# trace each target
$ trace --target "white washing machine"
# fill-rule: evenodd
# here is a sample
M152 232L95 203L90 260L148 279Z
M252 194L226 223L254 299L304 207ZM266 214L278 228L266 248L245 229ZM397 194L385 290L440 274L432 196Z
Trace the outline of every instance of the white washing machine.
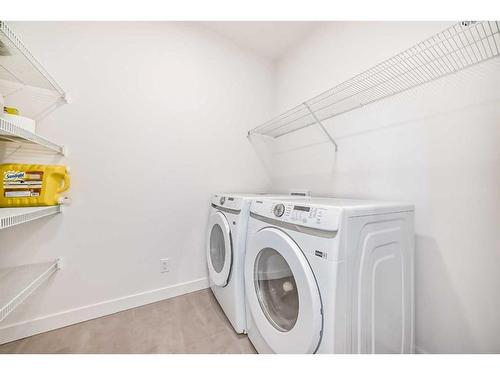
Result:
M414 349L414 255L413 206L398 203L318 198L299 202L263 198L253 200L251 204L244 269L248 336L259 353L413 353Z
M243 267L249 209L252 199L267 196L262 194L217 194L212 197L206 241L206 249L210 286L217 300L237 333L245 333L246 329ZM307 192L297 192L290 195L271 195L275 197L287 198L292 200L305 198Z

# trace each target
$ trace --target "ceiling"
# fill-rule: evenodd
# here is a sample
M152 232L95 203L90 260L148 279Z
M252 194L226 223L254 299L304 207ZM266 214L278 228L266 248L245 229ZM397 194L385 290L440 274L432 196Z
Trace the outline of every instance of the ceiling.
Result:
M308 35L320 22L300 21L229 21L225 22L219 21L213 21L211 22L202 22L203 25L223 36L244 47L252 50L259 54L272 59L277 59L283 55L298 42Z

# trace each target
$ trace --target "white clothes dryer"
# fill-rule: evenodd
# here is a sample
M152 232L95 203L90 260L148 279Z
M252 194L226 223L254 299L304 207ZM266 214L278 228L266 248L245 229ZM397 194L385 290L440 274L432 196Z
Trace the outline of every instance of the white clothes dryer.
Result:
M413 285L414 249L413 206L399 203L320 198L313 198L309 201L296 202L279 199L259 198L251 202L244 270L248 336L259 353L412 353L414 349L414 298Z

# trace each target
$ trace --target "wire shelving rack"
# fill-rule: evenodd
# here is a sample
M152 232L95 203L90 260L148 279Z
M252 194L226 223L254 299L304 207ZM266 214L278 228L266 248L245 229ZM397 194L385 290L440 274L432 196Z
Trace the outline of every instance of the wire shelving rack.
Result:
M60 260L55 260L50 262L38 263L6 268L0 268L0 322L6 318L9 314L25 300L53 274L61 267Z
M55 80L44 68L20 39L5 22L0 21L0 80L12 82L23 87L27 86L49 91L63 103L67 103L68 99L67 94ZM64 146L59 145L35 133L25 130L0 117L0 140L21 143L26 143L39 145L48 150L63 155L67 154Z
M54 100L59 104L68 103L68 97L66 93L50 74L43 67L30 51L5 22L0 21L0 82L3 94L10 95L18 92L24 88L31 88L38 93L44 93L41 97ZM0 323L4 319L31 295L57 271L61 268L61 260L54 260L49 262L23 265L5 268L0 268ZM66 148L51 141L37 134L24 129L3 118L0 118L0 140L22 144L28 144L40 146L45 149L66 156ZM62 212L63 207L58 205L45 207L0 208L0 230ZM7 88L11 93L4 92ZM21 96L25 96L24 90Z
M4 229L10 227L24 223L35 220L62 212L62 208L61 204L56 206L38 207L0 208L0 229Z
M438 79L499 56L500 52L500 23L496 21L464 21L455 24L389 59L316 96L249 131L248 136L257 134L277 138L315 124L319 125L326 134L337 150L335 142L321 122Z
M68 97L66 93L51 75L45 69L8 25L4 22L0 20L0 56L4 57L0 62L0 77L14 82L24 86L30 86L45 89L52 91L64 102L68 103Z

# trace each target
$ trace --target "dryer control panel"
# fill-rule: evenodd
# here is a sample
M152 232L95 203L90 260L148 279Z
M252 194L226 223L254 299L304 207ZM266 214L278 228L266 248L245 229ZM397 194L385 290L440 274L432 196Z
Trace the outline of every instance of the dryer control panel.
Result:
M258 199L252 201L251 208L252 213L272 219L288 223L307 227L321 230L334 231L338 230L341 213L340 209L332 207L323 207L302 201L295 202L277 201L270 199Z
M212 203L213 205L233 210L241 210L243 206L243 199L239 197L235 197L227 195L225 195L215 194L212 198Z

